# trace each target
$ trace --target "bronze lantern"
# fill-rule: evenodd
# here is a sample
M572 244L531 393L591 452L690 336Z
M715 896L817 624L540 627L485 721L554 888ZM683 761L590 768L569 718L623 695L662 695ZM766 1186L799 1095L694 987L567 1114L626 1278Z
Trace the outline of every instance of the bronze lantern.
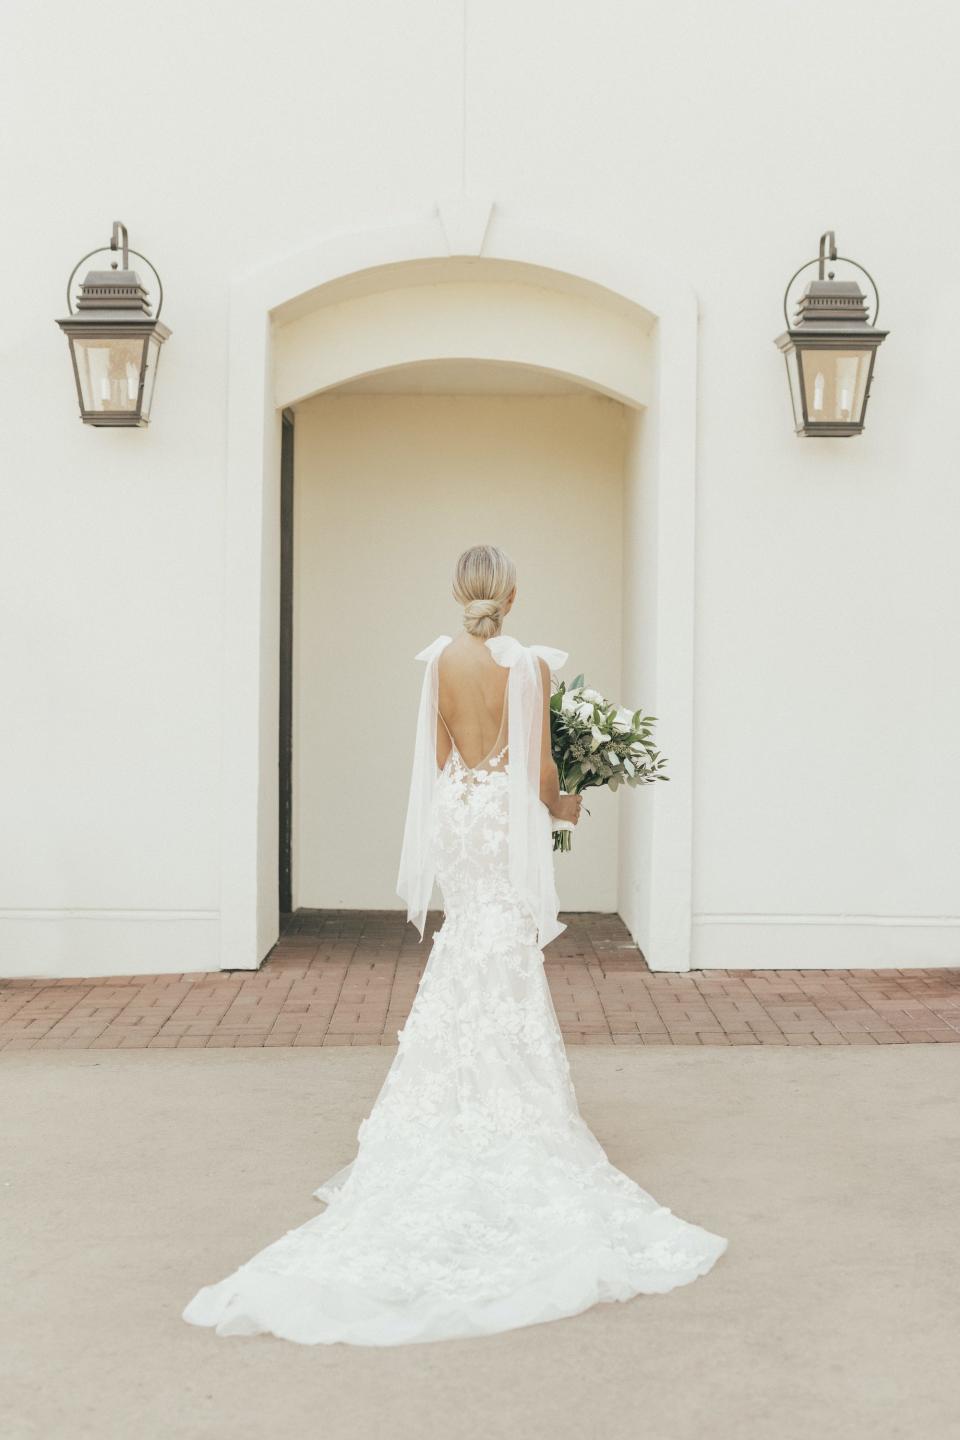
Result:
M837 255L834 231L821 235L818 261L808 261L793 274L784 295L784 314L788 329L775 340L786 361L796 433L807 436L841 437L862 434L877 350L889 332L875 328L879 310L879 294L871 276L856 262ZM856 280L837 280L832 269L825 275L826 264L839 260L854 266L866 276L874 290L875 306L872 321L868 318L865 296ZM819 277L806 285L792 324L786 306L791 286L805 267L817 263Z
M56 322L68 338L82 422L99 427L143 427L149 423L161 346L171 333L159 318L164 294L159 276L154 269L159 292L157 311L154 316L139 275L128 267L130 253L150 264L145 257L129 249L126 225L114 221L110 251L122 250L122 269L114 259L109 270L90 270L83 279L74 311L70 287L81 264L102 251L92 250L75 265L67 287L68 316Z

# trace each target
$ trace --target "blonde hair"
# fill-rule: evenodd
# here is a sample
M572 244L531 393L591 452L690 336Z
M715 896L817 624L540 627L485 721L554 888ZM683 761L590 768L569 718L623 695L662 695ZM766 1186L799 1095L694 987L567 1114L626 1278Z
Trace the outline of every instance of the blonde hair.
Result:
M463 624L468 633L485 640L498 632L502 623L505 604L516 582L516 569L513 561L503 550L491 545L473 546L461 554L456 564L453 585L453 596L464 608Z

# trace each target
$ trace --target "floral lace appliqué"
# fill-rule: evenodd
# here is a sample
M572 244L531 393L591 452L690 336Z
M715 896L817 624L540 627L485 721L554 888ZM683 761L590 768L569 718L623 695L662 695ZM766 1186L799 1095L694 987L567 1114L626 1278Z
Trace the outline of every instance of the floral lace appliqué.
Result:
M348 1342L375 1345L483 1334L571 1314L599 1301L669 1290L707 1272L727 1245L723 1238L682 1220L614 1166L580 1115L534 926L510 881L508 862L509 763L472 771L453 750L437 781L432 822L434 857L445 909L409 1016L398 1036L398 1051L370 1113L359 1127L356 1157L314 1193L328 1204L323 1212L283 1235L228 1278L199 1292L183 1314L195 1323L215 1325L222 1334L270 1331L304 1343Z

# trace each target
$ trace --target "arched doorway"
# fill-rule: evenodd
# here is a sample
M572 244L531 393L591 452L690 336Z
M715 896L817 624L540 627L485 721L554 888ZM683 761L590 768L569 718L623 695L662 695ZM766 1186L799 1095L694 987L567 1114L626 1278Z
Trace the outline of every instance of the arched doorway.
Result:
M468 206L466 212L446 207L422 222L331 240L236 283L232 312L230 418L225 613L222 966L255 968L277 936L277 704L279 681L279 459L282 410L346 388L351 401L390 384L384 376L419 374L435 393L439 375L472 374L471 384L506 384L610 401L625 414L621 542L620 687L624 700L636 696L659 717L662 743L671 760L671 783L631 795L617 810L616 907L655 970L689 966L690 908L693 548L696 305L691 291L627 255L613 255L580 236L560 234ZM522 632L525 638L569 645L543 624L544 635Z

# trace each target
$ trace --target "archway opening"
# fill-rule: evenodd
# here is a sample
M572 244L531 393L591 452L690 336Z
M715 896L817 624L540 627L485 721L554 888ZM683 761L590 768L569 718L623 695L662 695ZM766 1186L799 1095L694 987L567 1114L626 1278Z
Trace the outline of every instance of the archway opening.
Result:
M524 640L560 645L570 652L567 679L582 671L602 692L619 701L623 692L625 518L638 477L628 466L634 411L584 385L534 368L491 361L451 360L393 366L308 398L295 406L292 574L292 721L290 863L292 909L392 909L399 905L394 888L411 759L410 748L422 669L412 657L439 633L457 634L461 619L449 593L453 561L467 545L486 539L509 550L519 569L518 601L506 628ZM613 912L620 906L619 798L605 791L594 793L573 853L556 859L558 887L564 910Z
M641 703L659 716L674 783L614 797L597 825L598 849L562 874L564 904L614 904L654 969L687 969L690 950L691 753L696 307L690 291L630 256L598 252L581 238L528 227L495 214L473 257L450 255L439 218L356 237L337 237L237 284L233 305L225 617L222 962L227 969L258 965L278 934L278 756L281 414L289 409L313 435L314 504L320 514L341 503L337 525L314 526L312 575L326 574L313 599L326 628L313 661L326 678L329 713L342 713L343 770L364 765L364 745L350 718L382 702L372 675L367 695L337 669L336 646L360 651L373 623L387 630L397 662L395 704L409 725L420 677L413 659L436 598L448 595L451 559L493 525L526 574L531 607L514 633L570 649L572 663L626 703ZM406 611L403 583L378 591L369 565L341 606L333 561L364 554L379 517L402 534L424 594ZM473 508L479 468L485 481L494 470L525 472L513 495L525 517L511 540L506 519ZM354 823L383 837L376 894L395 865L403 814L396 796L373 812L353 794ZM572 505L572 533L583 538L593 497L604 539L585 578L568 550L550 567L550 527L559 532ZM351 801L345 794L320 823L335 831ZM583 640L556 597L562 594L574 618L578 599L587 618ZM425 545L444 512L452 519L441 545ZM436 488L443 473L457 502L445 512ZM541 546L533 546L534 513L547 519ZM571 455L560 456L552 429L568 437ZM430 623L433 634L460 623L450 599L451 622ZM456 410L467 425L454 447ZM497 429L518 443L496 449ZM323 863L322 846L313 838L317 875ZM317 754L331 756L328 734ZM341 872L340 894L352 900Z

